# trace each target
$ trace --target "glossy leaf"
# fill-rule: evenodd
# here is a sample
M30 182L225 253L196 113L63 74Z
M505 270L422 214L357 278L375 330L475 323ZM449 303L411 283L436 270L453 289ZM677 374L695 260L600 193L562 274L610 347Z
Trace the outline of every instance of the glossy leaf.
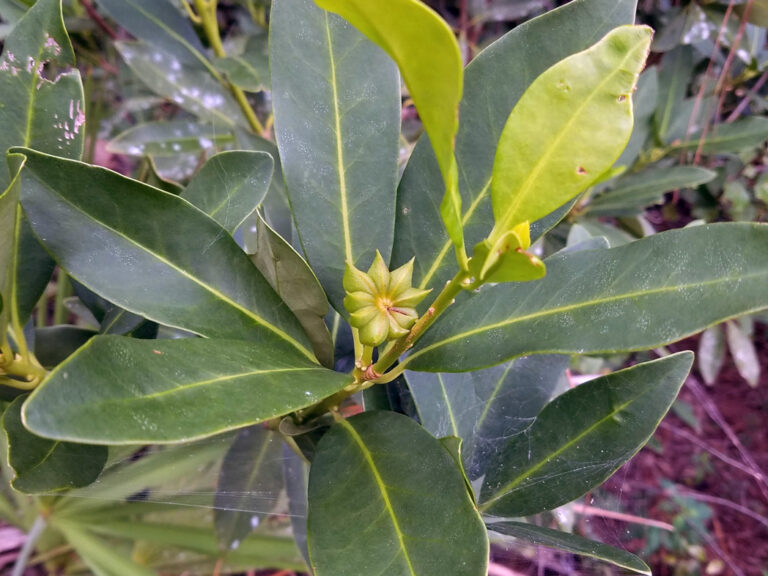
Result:
M190 182L181 196L215 220L231 235L261 203L266 195L272 179L274 164L272 157L265 153L244 151L233 151L219 153L208 160Z
M367 412L335 424L321 440L310 471L308 532L311 563L316 576L376 576L386 567L388 576L485 575L488 561L488 542L485 530L465 486L464 480L452 457L442 445L408 417L391 412ZM402 449L404 444L410 448L406 453Z
M454 152L456 135L458 130L458 110L463 88L463 69L460 51L452 30L433 10L419 0L391 0L385 4L363 0L315 0L318 5L342 16L388 53L397 64L429 139L442 175L445 193L440 205L440 212L447 231L462 259L465 251L461 217L462 207L458 186L458 171ZM425 51L424 45L431 47Z
M2 417L2 424L8 445L8 463L16 474L10 483L16 490L26 493L50 493L88 485L97 479L106 463L108 452L106 447L53 441L38 437L28 431L22 424L21 412L26 396L21 396L9 405Z
M395 192L398 171L400 102L397 69L385 54L342 19L319 8L310 0L276 0L272 9L270 28L270 51L276 136L289 198L304 253L337 311L344 314L342 280L346 260L365 269L371 264L377 248L388 261L393 235Z
M653 167L619 178L611 190L600 195L590 202L588 210L591 216L609 215L614 216L631 216L639 214L648 205L660 203L665 193L675 190L686 188L692 188L711 181L717 176L716 172L695 166L674 166L662 168Z
M146 42L173 56L181 62L198 66L210 66L205 55L205 51L193 27L171 0L100 0L99 5L122 27L129 31L133 36Z
M205 121L230 127L238 125L247 129L248 125L237 104L216 78L206 69L180 61L173 55L143 42L131 42L119 41L114 44L125 61L139 79L153 91Z
M612 31L590 49L569 57L550 68L535 80L521 98L510 115L500 139L494 163L491 191L495 225L491 240L496 241L520 223L538 220L577 195L593 183L614 164L626 145L632 132L633 120L631 96L647 56L652 36L651 28L626 26Z
M224 128L218 128L214 125L204 124L183 120L175 121L151 122L140 124L123 132L108 143L107 150L112 153L139 156L150 155L154 157L175 156L184 153L197 153L210 150L216 147L234 142L234 136Z
M101 336L92 339L65 363L58 366L30 397L24 411L25 425L37 434L56 439L107 444L144 444L188 441L251 425L309 406L349 385L349 376L322 368L288 346L237 341L193 339L167 340L139 340L123 337Z
M37 234L46 247L69 273L89 288L115 304L154 321L210 337L251 339L268 343L278 341L289 343L306 356L312 357L300 324L234 241L211 219L182 199L105 169L19 149L28 158L23 174L24 208Z
M459 168L459 183L464 208L462 219L467 245L472 246L486 237L493 224L490 199L490 181L497 144L507 118L525 90L546 69L572 54L586 49L614 28L634 21L636 0L574 0L563 6L518 26L476 56L465 72L465 88L459 115L461 120L456 140L456 155ZM421 288L440 288L455 274L456 268L451 253L452 244L444 228L438 207L443 193L443 182L441 173L428 139L422 138L412 154L399 185L395 241L391 265L400 266L415 256L414 284ZM558 42L540 42L557 29Z
M312 345L313 350L320 363L332 369L334 351L330 334L324 319L329 310L328 301L316 276L303 258L282 238L264 222L263 218L257 214L253 225L256 229L246 247L253 263L294 314L304 329Z
M463 439L462 461L471 479L484 475L489 458L495 455L508 438L520 433L532 424L536 416L553 395L568 364L568 356L543 355L523 358L487 370L456 374L432 374L406 371L405 375L422 424L435 437L457 436Z
M768 137L768 118L757 116L750 116L728 124L720 124L706 135L701 149L704 154L723 154L736 153L748 149L756 148L763 145ZM671 148L672 153L683 151L694 151L698 149L702 133L698 132L693 134L684 142L675 144Z
M530 428L510 440L488 467L480 497L480 511L495 516L522 517L553 509L573 500L601 484L637 452L648 440L670 407L687 376L693 361L693 353L684 352L663 359L645 363L585 383L563 394L545 407Z
M282 441L280 435L264 427L254 426L240 431L224 458L219 474L214 503L214 521L220 548L226 550L238 545L275 508L283 484L282 465Z
M705 383L712 386L716 381L725 359L725 340L722 326L717 325L710 328L703 332L700 339L697 354L697 365Z
M533 524L511 521L502 521L488 524L488 530L528 542L538 546L543 546L560 550L574 554L594 558L637 573L651 576L651 570L640 558L624 550L572 534L542 527Z
M487 287L460 307L449 309L414 347L414 351L405 361L409 369L427 371L464 371L497 364L523 354L550 352L571 353L603 353L654 348L683 338L724 320L768 307L768 292L764 289L768 273L768 225L739 223L707 225L661 233L617 248L566 254L547 260L548 277L532 283Z

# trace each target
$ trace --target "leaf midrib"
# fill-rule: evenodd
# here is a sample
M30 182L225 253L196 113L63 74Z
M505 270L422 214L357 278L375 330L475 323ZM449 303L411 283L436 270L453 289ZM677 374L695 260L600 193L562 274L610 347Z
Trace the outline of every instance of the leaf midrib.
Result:
M404 535L401 529L392 505L387 488L370 453L362 439L352 425L346 420L340 420L339 424L346 430L360 450L373 475L376 484L378 488L386 510L390 517L401 550L411 576L417 576L404 541Z
M51 193L93 222L106 229L158 260L208 292L219 300L226 303L250 318L259 325L271 331L282 339L290 343L306 357L315 362L314 355L305 347L288 334L233 300L227 297L216 289L180 268L157 253L137 242L110 226L94 217L51 187L48 183L37 177L37 181Z
M734 277L729 276L703 282L675 285L642 291L629 292L613 296L594 299L544 310L516 317L500 322L478 327L474 329L459 333L429 345L404 359L403 364L406 364L425 353L457 340L463 339L474 335L519 323L535 319L607 303L637 298L652 295L691 289L706 286L712 286L738 280L748 280L767 275L766 271Z

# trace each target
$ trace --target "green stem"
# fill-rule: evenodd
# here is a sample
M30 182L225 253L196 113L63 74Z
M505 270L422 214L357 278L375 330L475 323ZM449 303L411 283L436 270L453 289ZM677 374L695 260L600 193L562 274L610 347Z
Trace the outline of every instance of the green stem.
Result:
M54 313L53 324L57 325L65 323L68 315L68 311L64 303L65 299L70 296L70 285L67 274L60 267L57 282L57 288Z
M46 526L45 520L42 516L38 516L28 534L14 566L11 576L23 576L30 557L36 545Z
M226 52L221 39L217 16L217 6L218 0L194 0L196 10L201 21L204 32L215 55L220 58L226 57ZM230 82L226 82L231 92L244 114L250 126L259 136L265 136L265 130L248 101L244 91Z
M47 308L48 298L45 292L40 299L37 305L36 314L36 321L35 323L37 327L43 327L47 325Z

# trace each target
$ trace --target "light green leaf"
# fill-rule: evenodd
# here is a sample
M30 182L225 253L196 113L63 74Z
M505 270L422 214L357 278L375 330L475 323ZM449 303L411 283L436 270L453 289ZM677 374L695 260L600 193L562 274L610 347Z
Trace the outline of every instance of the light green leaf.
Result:
M670 128L677 118L683 114L684 103L694 65L694 52L691 46L678 46L677 48L665 54L658 74L659 90L657 108L654 117L654 123L657 140L661 143L667 143L671 141L670 134ZM686 114L685 119L686 125L690 118L690 114Z
M30 397L23 411L26 427L38 434L50 438L102 444L144 444L188 441L251 425L307 407L338 391L351 382L349 376L322 368L288 346L238 341L194 339L166 340L140 340L124 337L100 336L92 339L66 362L58 366Z
M640 75L635 93L633 97L633 103L634 125L632 134L626 147L617 161L615 166L632 166L637 160L649 139L653 130L652 119L657 106L658 92L658 76L656 67L648 68Z
M313 350L320 363L329 368L333 368L334 349L330 334L324 319L329 310L328 301L316 276L304 259L257 214L252 226L257 229L246 246L253 263L294 314L304 329L312 345Z
M752 339L744 332L736 322L726 322L726 336L729 350L739 373L751 387L756 387L759 383L761 371L760 361Z
M737 153L747 149L756 148L762 146L768 138L768 118L757 116L750 116L728 124L719 124L706 135L701 149L704 154L726 154ZM672 154L682 151L693 151L697 150L702 135L701 132L695 132L684 142L675 144L669 149Z
M23 205L34 229L45 246L73 277L114 304L159 323L211 337L247 339L268 343L276 341L288 342L308 358L313 357L299 322L230 236L211 219L182 199L105 169L49 156L24 149L15 149L28 158L23 174Z
M711 181L717 176L716 172L695 166L672 166L667 168L652 167L622 177L617 180L611 190L603 193L590 202L588 209L590 216L633 216L641 213L646 206L661 202L664 194L671 191L684 188L692 188Z
M490 531L520 539L538 546L553 548L574 554L594 558L637 573L651 576L651 570L640 558L624 550L572 534L545 528L531 524L511 521L491 522L487 526Z
M616 248L564 254L547 260L548 277L532 283L499 285L484 289L464 304L448 310L414 347L414 351L405 361L408 369L426 371L465 371L497 364L519 355L550 352L571 353L603 353L654 348L680 339L726 319L768 307L768 292L765 287L768 276L768 224L728 223L702 226L665 232Z
M232 151L219 153L208 160L190 182L181 196L215 220L232 235L261 202L266 195L272 179L274 164L272 157L266 153L245 151Z
M550 68L535 80L522 97L510 115L500 139L494 163L491 195L495 220L491 241L495 242L520 223L538 220L573 198L595 181L614 164L626 145L632 132L633 120L631 96L647 56L652 36L651 28L624 26L612 31L590 49L569 57Z
M26 396L17 397L8 407L2 415L2 423L8 446L8 463L15 473L15 477L11 481L12 488L25 493L51 493L88 485L97 479L107 460L108 451L106 447L52 441L38 437L28 431L22 424L21 412Z
M456 141L456 155L459 167L459 181L464 209L462 218L467 244L472 247L486 237L493 224L490 197L490 181L497 144L502 130L513 108L533 80L551 66L572 54L588 48L616 26L633 23L635 15L636 0L574 0L565 5L518 26L476 56L466 70L465 90L460 109L461 120ZM391 265L401 266L415 256L414 284L422 288L441 288L456 272L455 264L450 255L452 243L443 227L439 207L444 188L442 176L428 139L422 137L410 158L399 187L395 241ZM557 34L557 42L542 42L553 34Z
M400 107L399 81L396 67L384 53L341 18L320 9L310 0L276 0L272 9L270 29L270 51L276 136L289 198L304 253L337 311L345 315L342 281L346 260L364 269L371 264L377 248L388 262L393 236L395 193L398 171Z
M271 89L267 35L254 35L249 38L242 54L214 60L214 66L227 77L230 82L249 92L258 92Z
M121 41L114 43L122 57L138 78L154 92L193 114L204 121L229 127L236 126L248 127L247 121L236 103L229 93L208 70L180 61L173 55L143 42L129 42Z
M270 514L275 507L283 485L282 462L282 441L280 435L262 426L253 426L239 432L224 458L219 474L214 503L214 522L220 548L227 551L235 543L235 547Z
M465 486L464 480L452 457L442 445L408 417L391 412L367 412L335 424L321 440L310 470L308 524L310 557L315 576L377 576L385 566L387 576L466 576L484 576L487 570L488 542L485 530ZM410 449L406 452L401 449L405 444Z
M218 547L215 535L211 529L188 526L180 524L165 524L150 522L107 521L89 526L92 530L110 536L159 544L165 548L171 547L199 552L214 557L219 557L221 553ZM267 566L292 570L301 570L305 568L292 539L286 537L261 534L253 534L237 544L237 548L226 553L226 565L250 569L254 566ZM132 572L123 572L122 574L135 574Z
M210 67L204 48L191 24L170 0L100 0L99 5L122 27L129 31L133 36L148 43L173 56L181 62L199 67Z
M458 109L463 87L463 69L460 51L452 30L433 10L419 0L391 0L387 3L371 2L364 0L315 0L318 5L342 16L388 53L398 66L434 151L442 176L445 193L440 206L440 211L447 231L457 249L461 264L465 259L461 198L458 188L458 173L454 150L459 118Z
M553 395L569 362L568 356L543 355L523 358L485 370L456 374L436 374L406 371L405 376L423 426L435 437L457 436L463 439L462 460L470 478L477 479L485 473L488 460L496 454L507 439L525 430Z
M722 326L717 325L710 328L703 332L700 339L697 354L697 364L700 372L706 384L713 385L716 381L725 359L725 341Z
M234 136L225 128L183 120L174 121L150 122L138 125L123 132L108 143L107 148L110 153L137 156L149 155L156 157L176 156L186 153L197 153L210 150L220 146L234 142Z
M646 443L673 402L693 363L693 353L684 352L663 359L645 363L588 382L568 391L546 406L527 431L509 440L489 466L480 497L480 511L495 516L522 517L553 509L575 499L601 484L636 453Z

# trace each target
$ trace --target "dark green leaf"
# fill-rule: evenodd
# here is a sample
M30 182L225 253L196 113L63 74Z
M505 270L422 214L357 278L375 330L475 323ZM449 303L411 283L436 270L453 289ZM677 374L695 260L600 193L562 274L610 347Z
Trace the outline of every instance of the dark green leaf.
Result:
M182 194L183 198L203 211L216 221L232 235L263 200L267 193L272 179L274 164L272 157L263 152L231 151L218 154L209 159L190 182Z
M486 370L456 374L432 374L406 371L406 378L415 402L421 422L430 433L437 437L453 435L463 438L462 454L464 465L472 479L484 475L488 459L494 456L509 437L519 434L529 426L543 407L551 398L569 361L568 356L543 355L523 358Z
M219 474L214 503L214 519L217 537L221 548L225 550L242 541L274 509L283 485L282 464L282 441L280 435L264 427L254 426L240 431L224 458Z
M526 541L538 546L544 546L561 550L575 554L595 558L634 572L651 576L651 570L640 558L624 550L572 534L545 528L531 524L511 521L504 521L487 524L488 529L494 532Z
M535 78L555 63L572 54L588 48L616 26L633 23L635 14L636 0L574 0L563 7L520 25L478 55L467 68L465 74L465 90L460 109L460 125L456 143L456 155L459 168L459 181L464 209L463 220L467 245L472 246L486 237L493 224L490 199L490 183L497 142L509 115L523 93ZM399 185L395 242L392 259L392 265L402 265L416 255L414 283L422 288L440 287L455 274L450 240L444 229L438 207L443 193L442 176L428 141L424 138L416 147ZM549 37L557 33L558 42L541 42L541 38Z
M324 319L329 310L328 301L317 278L304 259L257 214L254 224L256 230L246 247L254 264L295 315L307 334L316 357L326 367L333 368L334 352L332 340Z
M309 475L309 467L302 457L297 454L285 444L283 450L283 471L293 536L296 543L307 565L309 566L309 554L307 544L307 491Z
M657 140L662 143L668 143L670 139L669 135L670 127L677 117L682 114L683 102L687 95L687 90L694 64L693 58L694 54L693 48L689 46L678 46L677 48L665 54L658 77L659 89L657 108L654 118Z
M256 92L270 89L270 78L267 35L257 35L249 38L242 54L214 60L214 66L227 77L229 81L247 91Z
M19 149L28 158L23 174L23 203L27 214L41 241L67 271L90 289L125 309L163 324L211 337L252 339L267 343L277 340L290 343L308 357L313 357L299 322L232 239L211 219L182 199L105 169Z
M673 166L665 168L653 167L619 178L612 189L595 198L589 205L588 210L591 216L609 215L614 216L633 216L639 214L646 206L661 202L664 193L683 188L692 188L711 181L717 176L716 172L695 166Z
M756 148L763 145L768 137L768 118L757 116L752 116L735 121L730 124L719 124L706 135L701 149L704 154L721 154L736 153L747 149ZM697 149L702 136L700 132L695 132L684 142L673 145L670 149L672 153L683 151L693 151Z
M97 333L92 330L68 325L62 325L51 327L41 327L35 329L35 342L34 351L37 359L45 368L53 368L65 360Z
M2 418L2 424L8 443L8 462L16 475L10 483L18 491L28 493L44 493L55 492L88 485L97 479L106 462L108 454L107 447L53 441L41 438L29 432L22 423L21 410L26 397L18 397L5 411Z
M36 433L50 438L107 444L139 444L180 442L208 436L258 423L311 405L338 391L351 382L349 376L322 368L290 347L282 345L221 340L188 339L151 341L111 336L100 336L93 339L51 373L42 386L35 390L25 407L25 423Z
M768 307L768 292L765 287L768 276L768 225L731 223L701 226L665 232L616 248L564 254L547 260L547 277L534 283L499 285L485 289L462 305L448 310L415 346L414 351L405 361L409 369L424 371L465 371L497 364L523 354L551 352L572 353L597 353L646 349L673 342L723 320Z
M633 99L634 127L631 137L624 151L617 161L615 166L633 166L651 135L652 129L652 118L656 109L658 94L658 76L656 66L648 69L640 76Z
M310 471L308 525L310 554L315 576L373 576L381 574L384 566L388 576L486 575L489 543L485 531L465 486L464 480L452 457L442 445L408 417L391 412L367 412L349 419L337 422L321 440Z
M693 363L693 353L684 352L663 359L638 365L585 383L563 394L544 408L530 428L508 441L496 458L490 463L480 496L480 510L494 516L522 517L553 509L573 500L602 483L627 461L646 443L673 402Z
M344 315L342 278L347 260L362 268L370 266L377 248L388 261L392 243L397 172L400 107L398 74L395 65L384 53L344 20L319 8L310 0L276 0L272 9L270 29L270 49L276 137L295 220L304 251L334 307Z
M196 153L210 150L218 146L234 143L234 137L227 129L208 124L202 124L184 120L156 122L140 124L120 134L108 143L107 150L112 153L139 156L150 155L154 157L177 156L183 153Z

